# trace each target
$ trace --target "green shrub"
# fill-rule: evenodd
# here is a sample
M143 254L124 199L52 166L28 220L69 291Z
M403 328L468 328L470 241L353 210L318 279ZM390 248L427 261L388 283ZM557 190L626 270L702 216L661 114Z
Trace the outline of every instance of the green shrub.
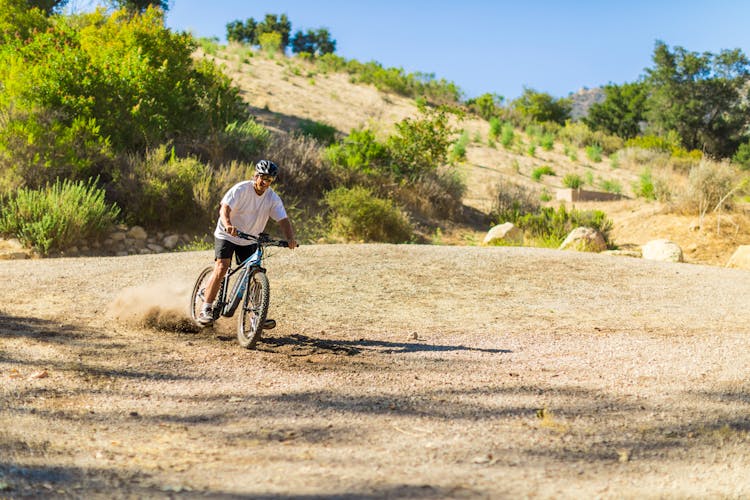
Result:
M330 211L329 217L331 234L336 237L351 241L366 241L401 243L409 240L412 233L410 225L406 217L392 201L376 197L371 190L360 186L349 189L342 186L325 194L325 202Z
M563 177L562 182L565 187L573 189L577 189L581 188L584 184L584 180L577 174L567 174Z
M540 136L540 145L544 151L551 151L554 146L555 135L548 133L546 133Z
M741 170L750 170L750 142L740 144L732 159L733 162L736 163Z
M622 194L622 185L618 181L614 180L602 180L600 183L600 188L606 192L617 194Z
M466 148L469 142L469 136L468 132L464 130L459 137L453 144L450 154L450 158L452 162L457 162L462 161L466 159Z
M512 146L514 142L515 134L513 126L509 123L504 123L502 127L500 141L504 148L508 149Z
M311 137L321 143L322 145L327 146L335 142L336 140L337 129L331 125L311 120L302 120L298 126L299 131L304 135Z
M639 180L634 184L633 191L636 196L651 200L656 200L656 192L651 169L647 168L644 168L639 175Z
M270 131L253 119L249 119L241 123L233 122L226 125L220 141L220 146L224 150L220 153L217 151L212 153L212 157L217 160L222 159L221 164L227 161L236 160L250 162L256 158L259 152L263 150L268 145L270 138Z
M0 233L16 236L24 244L34 248L44 256L52 251L59 251L101 236L116 222L119 212L118 206L105 204L104 191L96 186L96 180L74 182L69 180L58 181L39 190L24 188L17 191L8 199L3 201L0 219Z
M598 163L602 161L602 148L597 144L593 144L595 145L590 145L585 148L586 155L589 160L593 162Z
M378 141L373 131L368 129L357 130L355 129L340 143L330 145L325 151L325 155L334 166L369 174L379 170L389 163L389 155L387 147Z
M499 138L502 128L502 122L496 117L492 117L489 121L489 138L495 141Z
M590 227L600 232L607 242L613 225L604 212L598 210L588 211L582 211L575 209L567 210L563 204L556 210L551 207L543 207L534 213L528 213L520 216L513 222L527 234L531 240L535 240L543 246L558 247L572 230L578 227Z
M549 165L544 165L533 170L531 176L535 181L539 182L542 176L547 175L555 176L556 175L553 169Z

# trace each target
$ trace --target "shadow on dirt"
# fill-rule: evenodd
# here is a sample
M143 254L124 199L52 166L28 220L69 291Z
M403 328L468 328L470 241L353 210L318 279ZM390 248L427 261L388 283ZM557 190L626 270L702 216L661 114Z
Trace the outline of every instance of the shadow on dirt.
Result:
M288 348L306 350L310 354L326 353L331 354L339 354L352 356L361 354L368 351L386 354L398 354L420 352L437 352L470 351L497 354L507 354L513 352L506 349L488 349L469 347L461 345L442 345L428 344L417 340L413 342L392 342L375 340L361 339L355 341L345 340L328 340L309 337L301 334L294 334L288 337L278 338L264 338L258 350L273 352L278 348Z

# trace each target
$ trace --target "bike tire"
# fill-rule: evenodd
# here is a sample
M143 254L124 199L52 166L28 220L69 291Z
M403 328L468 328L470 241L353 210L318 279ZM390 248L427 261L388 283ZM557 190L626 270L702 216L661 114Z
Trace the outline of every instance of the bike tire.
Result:
M191 296L189 308L189 313L192 320L196 322L201 311L203 300L202 292L205 291L214 268L213 265L202 270L195 282Z
M238 318L237 337L240 345L248 349L253 349L261 337L264 322L266 321L270 300L270 287L268 279L264 271L258 270L250 275L248 284L244 295L242 307Z

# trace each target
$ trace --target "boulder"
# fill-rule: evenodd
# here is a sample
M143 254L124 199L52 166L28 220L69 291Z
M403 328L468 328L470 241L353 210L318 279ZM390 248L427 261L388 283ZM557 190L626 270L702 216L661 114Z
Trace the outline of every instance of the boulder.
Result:
M173 250L177 245L180 239L179 235L175 234L172 234L167 236L163 239L162 243L165 248L169 250Z
M483 241L483 245L507 245L518 246L522 245L524 240L523 231L514 225L513 223L508 222L493 227L489 230Z
M681 248L675 243L667 239L659 239L655 240L651 240L642 246L642 256L644 259L651 260L669 262L683 262L683 253Z
M578 227L569 233L559 248L562 250L572 250L590 252L600 252L606 250L607 247L605 239L601 233L592 228L584 227Z
M141 240L145 242L148 236L144 228L137 226L133 226L127 233L127 237L137 240Z
M750 270L750 245L740 245L733 254L730 258L725 267L743 269Z
M0 260L19 260L31 258L33 254L33 251L24 247L22 243L17 238L12 238L5 240L0 238Z

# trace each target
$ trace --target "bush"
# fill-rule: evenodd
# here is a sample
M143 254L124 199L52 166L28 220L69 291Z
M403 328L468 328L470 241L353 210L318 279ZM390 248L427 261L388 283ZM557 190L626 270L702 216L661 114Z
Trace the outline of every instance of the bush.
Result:
M495 142L499 137L502 129L502 122L496 117L492 117L489 121L489 138Z
M492 220L498 223L513 222L523 215L528 213L537 212L540 208L539 197L533 192L522 185L503 179L496 185L492 209L490 215Z
M298 127L301 134L311 137L319 142L324 146L328 146L336 141L337 129L331 125L311 120L302 120Z
M690 171L687 189L680 201L681 208L691 213L701 215L713 210L731 210L734 203L732 195L735 187L739 185L737 173L728 162L704 161Z
M10 199L3 201L0 219L0 233L16 236L25 245L33 247L44 256L52 251L59 251L101 236L116 222L120 210L114 205L106 205L104 198L104 191L96 186L96 180L74 182L69 180L58 181L39 190L24 188L17 191Z
M531 176L535 181L539 182L542 176L546 175L550 175L552 176L556 175L553 169L549 165L544 165L533 170Z
M468 132L464 130L459 137L453 144L450 154L450 158L452 162L457 162L462 161L466 159L466 148L469 142L469 136Z
M740 144L732 159L733 162L736 163L741 170L750 170L750 142L745 142L747 143Z
M515 135L514 128L511 124L507 122L503 124L501 132L501 137L500 141L504 148L509 149L513 144Z
M220 141L220 146L224 150L220 153L215 151L212 156L217 163L222 163L234 160L249 162L256 158L259 152L266 148L270 140L270 131L253 119L249 119L241 123L233 122L226 125Z
M593 162L598 163L602 161L602 148L597 144L593 144L595 145L590 145L585 148L586 155L589 160Z
M330 145L325 152L325 156L335 167L342 168L352 171L358 171L366 174L370 174L384 168L389 162L389 155L387 147L378 141L373 131L368 129L358 130L354 129L341 143Z
M405 215L389 200L378 198L367 188L359 186L350 189L343 186L325 194L325 202L331 212L329 216L331 235L350 241L366 241L401 243L409 240L412 233L411 227Z
M556 212L553 207L542 207L538 212L526 214L513 221L517 226L525 231L531 238L536 240L544 246L558 247L572 230L578 227L588 227L599 231L607 242L613 225L604 212L598 210L588 211L581 211L576 209L566 210L565 206L561 205Z
M577 174L567 174L563 177L562 182L565 187L573 189L577 189L581 188L584 184L584 180Z

